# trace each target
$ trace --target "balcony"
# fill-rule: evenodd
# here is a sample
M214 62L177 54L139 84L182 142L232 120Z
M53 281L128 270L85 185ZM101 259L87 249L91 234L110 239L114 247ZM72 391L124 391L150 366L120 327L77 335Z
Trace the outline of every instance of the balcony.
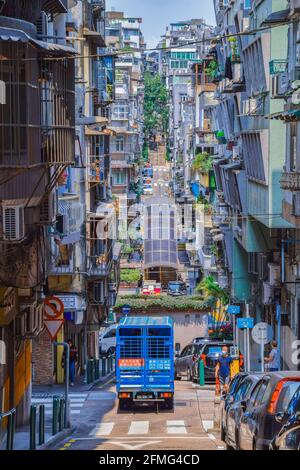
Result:
M206 254L204 251L204 249L200 249L199 251L198 249L198 255L200 263L203 268L204 271L215 271L216 268L215 263L215 256L211 254Z
M284 172L286 173L283 173L280 181L280 185L283 190L296 191L300 191L300 173L288 172Z

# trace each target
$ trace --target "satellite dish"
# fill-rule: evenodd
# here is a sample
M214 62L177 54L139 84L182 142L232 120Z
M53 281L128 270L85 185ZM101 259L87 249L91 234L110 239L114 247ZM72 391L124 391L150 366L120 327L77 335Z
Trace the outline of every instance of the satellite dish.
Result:
M292 82L291 88L294 90L296 90L300 88L300 80L296 80Z

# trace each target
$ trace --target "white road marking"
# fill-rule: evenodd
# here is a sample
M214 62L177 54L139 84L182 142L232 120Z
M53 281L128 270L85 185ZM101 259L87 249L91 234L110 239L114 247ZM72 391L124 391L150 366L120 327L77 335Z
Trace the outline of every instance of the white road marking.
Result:
M91 436L99 437L102 436L106 436L110 435L114 427L115 422L110 422L108 423L101 423L96 426L89 434Z
M211 440L216 440L216 437L212 434L209 433L208 436Z
M152 441L138 441L140 442L134 441L121 442L119 441L110 441L109 444L117 445L122 447L127 450L136 450L149 445L157 444L161 441L156 441L150 440Z
M170 434L186 434L187 432L185 425L185 422L181 420L168 420L167 423L167 433Z
M137 435L148 434L149 430L149 421L132 421L128 432L129 435L133 435L131 434Z
M204 429L207 433L208 430L213 428L214 422L213 420L203 420L202 423Z

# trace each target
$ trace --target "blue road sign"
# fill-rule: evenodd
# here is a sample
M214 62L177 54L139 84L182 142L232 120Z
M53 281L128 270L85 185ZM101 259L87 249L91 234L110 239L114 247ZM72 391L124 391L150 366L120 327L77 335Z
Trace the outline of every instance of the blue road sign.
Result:
M230 314L235 315L240 314L241 309L240 306L233 305L229 305L227 309L227 312Z
M254 319L252 318L238 318L237 321L237 327L240 329L252 329L254 326Z
M128 315L130 313L131 309L131 307L127 305L123 307L122 310L123 315Z

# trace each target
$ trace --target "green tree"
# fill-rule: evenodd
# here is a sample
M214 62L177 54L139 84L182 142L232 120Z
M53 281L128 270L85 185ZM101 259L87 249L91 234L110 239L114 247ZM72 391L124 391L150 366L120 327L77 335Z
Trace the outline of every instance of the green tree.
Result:
M205 152L196 154L192 167L193 167L193 170L198 171L205 174L209 173L209 171L211 171L213 167L213 157L208 154L210 153Z
M158 74L154 76L150 73L146 73L144 79L145 88L144 97L144 124L146 141L148 139L150 134L157 132L166 133L168 128L169 115L168 102L168 91L162 79Z

